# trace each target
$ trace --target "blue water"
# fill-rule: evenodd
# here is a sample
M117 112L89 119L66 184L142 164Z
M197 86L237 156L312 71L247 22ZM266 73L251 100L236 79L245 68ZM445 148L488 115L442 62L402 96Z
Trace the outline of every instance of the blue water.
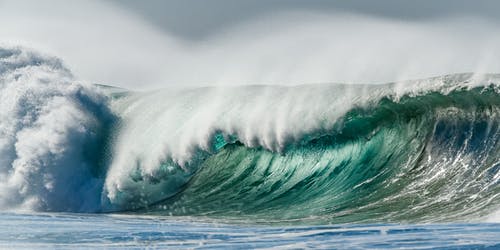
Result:
M0 249L93 249L97 248L112 249L141 249L145 248L152 249L178 248L191 249L216 249L227 248L238 249L277 248L298 249L302 248L345 249L401 249L500 249L500 223L459 224L431 224L413 225L373 224L359 225L355 224L314 226L273 226L224 224L206 221L202 222L193 221L188 217L180 219L174 219L167 217L144 217L121 215L73 214L50 213L38 214L20 214L2 213L0 217Z

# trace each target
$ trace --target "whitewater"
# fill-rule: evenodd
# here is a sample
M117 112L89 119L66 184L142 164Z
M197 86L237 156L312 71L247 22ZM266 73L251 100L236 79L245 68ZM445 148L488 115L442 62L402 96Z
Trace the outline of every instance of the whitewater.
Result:
M6 221L21 220L25 214L54 213L70 217L55 217L55 221L73 220L72 213L131 216L135 218L190 218L177 223L189 228L191 221L295 226L347 223L363 224L370 223L422 223L472 223L497 222L500 209L500 75L463 73L425 79L382 84L308 84L292 86L261 85L173 88L139 92L103 85L91 84L77 80L59 59L26 49L0 47L0 206ZM142 219L132 219L129 223L143 223ZM103 219L93 216L90 221ZM347 226L346 231L357 230Z

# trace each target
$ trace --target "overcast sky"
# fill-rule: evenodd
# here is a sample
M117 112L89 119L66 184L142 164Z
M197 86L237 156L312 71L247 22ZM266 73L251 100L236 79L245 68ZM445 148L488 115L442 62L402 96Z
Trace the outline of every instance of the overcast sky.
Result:
M331 15L335 15L341 12L355 13L399 20L414 21L419 21L454 16L458 17L465 16L480 17L497 21L500 19L500 1L496 0L267 0L263 1L247 0L147 0L143 1L133 0L113 0L111 1L136 13L157 26L174 33L187 39L201 39L229 26L237 25L238 23L284 11L308 11Z
M309 0L305 1L293 0L240 1L236 0L110 0L106 1L92 0L0 0L0 43L9 46L24 46L62 58L78 79L95 83L110 84L135 89L147 89L174 86L256 84L297 84L323 82L346 82L375 83L427 77L458 72L500 72L500 1L431 0L425 1L403 0L357 0L343 1Z

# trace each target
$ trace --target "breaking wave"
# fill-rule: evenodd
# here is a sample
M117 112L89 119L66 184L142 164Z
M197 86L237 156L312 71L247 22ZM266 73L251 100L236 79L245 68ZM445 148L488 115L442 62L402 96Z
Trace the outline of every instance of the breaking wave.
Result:
M89 85L77 82L59 60L21 49L0 49L0 208L18 210L93 212L127 212L198 216L269 222L299 221L338 222L472 221L485 218L500 208L500 76L494 75L458 74L415 81L376 85L320 84L288 87L272 86L211 87L187 89L170 89L148 92L133 92L111 87Z

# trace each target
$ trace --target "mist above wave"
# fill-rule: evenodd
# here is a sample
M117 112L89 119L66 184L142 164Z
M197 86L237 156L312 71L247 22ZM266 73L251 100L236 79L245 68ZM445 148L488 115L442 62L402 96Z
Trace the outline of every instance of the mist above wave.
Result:
M489 20L474 16L440 16L432 19L416 20L391 19L336 10L330 13L295 10L279 11L252 18L213 32L199 40L186 39L168 30L163 30L147 22L143 17L105 1L68 1L55 0L50 4L34 1L21 1L3 0L0 9L0 36L3 42L20 43L58 55L65 60L77 76L90 81L111 84L132 89L147 89L177 86L269 84L289 85L316 82L340 82L375 83L423 78L460 72L496 72L500 67L500 41L498 20ZM196 16L189 19L197 22Z

